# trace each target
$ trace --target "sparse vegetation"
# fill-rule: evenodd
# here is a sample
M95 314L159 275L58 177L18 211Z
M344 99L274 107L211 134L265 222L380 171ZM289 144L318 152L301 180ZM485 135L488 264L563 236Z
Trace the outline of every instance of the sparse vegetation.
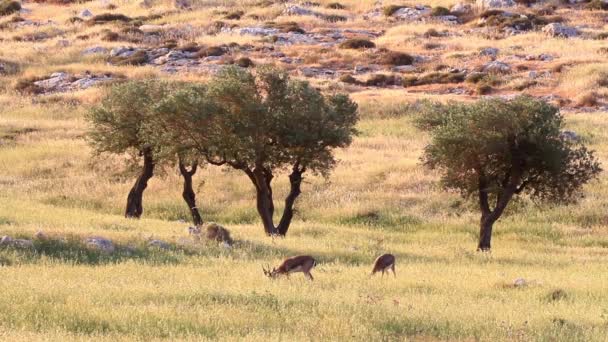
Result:
M20 2L24 8L0 19L0 241L5 235L21 241L0 243L0 341L139 341L143 340L228 341L604 341L608 335L608 296L605 290L608 240L606 206L608 173L582 188L585 196L570 205L545 205L528 195L514 197L494 228L491 254L474 252L481 226L478 205L442 188L441 171L425 169L420 158L433 137L415 129L415 119L425 110L424 100L473 104L487 95L510 100L523 92L561 107L563 139L587 146L603 165L608 158L607 83L605 20L601 4L546 2L527 7L526 2L482 14L472 2L344 0L315 1L228 0L110 1L37 0ZM187 114L215 118L230 108L244 112L231 126L235 132L268 125L250 125L258 111L241 105L253 97L244 90L216 109L208 87L216 74L226 67L240 69L251 61L256 65L242 71L257 78L269 63L291 75L290 82L308 81L308 91L326 98L345 92L358 106L357 134L348 148L332 151L336 162L328 176L305 171L286 238L268 238L257 210L256 189L247 174L230 166L212 166L202 155L214 154L213 163L221 162L220 154L182 149L189 126L167 130L158 123ZM143 135L167 157L156 168L143 197L143 214L140 219L125 219L125 200L144 164L138 152L94 154L87 133L93 130L86 113L102 104L114 86L151 81L171 85L171 95L152 104L153 121L145 123L155 134ZM272 281L264 276L261 265L276 265L293 255L312 255L317 261L312 285L297 275ZM273 168L274 223L277 227L291 188L289 167ZM198 121L192 124L201 132L217 133L213 140L235 149L255 140L252 135L222 140L221 122ZM396 277L369 279L375 257L388 252L397 258ZM304 101L292 101L294 107L313 113L284 121L284 131L310 123L314 132L320 115ZM340 49L339 44L352 38L372 41L377 48ZM106 252L86 242L96 236L113 242L113 252ZM107 14L129 17L89 25L92 16ZM439 7L448 8L458 20L430 16ZM391 53L415 56L415 65L398 66L408 57L389 58ZM231 233L206 235L212 221ZM487 73L489 63L511 69L508 73ZM577 38L556 37L561 30L578 30ZM273 152L284 140L263 144ZM139 100L127 101L128 110L135 111ZM497 129L519 121L512 119L496 125ZM315 135L293 134L289 141ZM262 102L268 91L258 89ZM544 25L561 21L550 30ZM382 10L393 5L389 16Z

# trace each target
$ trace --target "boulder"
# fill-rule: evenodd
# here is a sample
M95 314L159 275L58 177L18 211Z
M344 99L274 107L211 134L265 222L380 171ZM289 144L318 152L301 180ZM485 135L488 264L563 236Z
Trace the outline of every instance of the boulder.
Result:
M550 36L555 37L562 37L566 38L575 37L579 35L578 29L564 25L560 23L552 23L547 25L542 28L542 32Z
M237 30L240 35L266 36L268 36L273 35L279 33L278 29L269 28L257 27L244 27Z
M88 18L93 16L93 14L90 10L86 9L85 9L80 12L79 16L84 18Z
M11 244L13 240L10 236L3 236L0 240L0 246L7 246Z
M523 278L518 278L514 280L513 285L515 287L524 287L528 285L528 282Z
M111 240L101 237L89 237L85 242L87 246L93 249L95 249L108 254L112 253L115 249L114 245Z
M100 46L94 46L86 49L82 52L83 55L102 54L106 54L108 51L109 50L105 48Z
M511 67L506 63L498 61L493 61L485 65L483 70L486 72L493 73L500 73L505 74L503 73L508 73L511 71Z
M138 26L140 30L145 33L159 33L163 31L163 26L161 25L157 25L145 24L145 25Z
M466 3L459 3L455 5L450 9L451 14L452 13L458 15L466 14L472 12L472 7L470 4Z
M494 59L496 58L499 52L499 49L497 48L487 47L489 48L483 48L479 53L480 56L486 56L491 58Z
M161 249L166 250L170 249L170 245L164 241L155 239L148 242L148 247Z
M516 5L516 2L513 0L477 0L476 3L477 7L484 9L499 8L503 8L512 7Z

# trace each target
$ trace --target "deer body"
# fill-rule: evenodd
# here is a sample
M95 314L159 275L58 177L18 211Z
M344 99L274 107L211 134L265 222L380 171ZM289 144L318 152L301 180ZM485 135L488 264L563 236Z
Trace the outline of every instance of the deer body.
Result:
M289 274L293 273L302 272L307 279L313 280L314 278L310 272L312 268L316 267L316 261L313 257L305 255L297 256L285 259L282 264L275 268L271 271L268 269L263 267L263 270L266 275L271 278L275 278L281 275L289 276Z
M391 254L383 254L376 259L374 265L371 275L373 275L378 272L382 272L382 276L384 276L384 273L389 271L387 270L392 270L393 273L396 278L395 265L395 256Z

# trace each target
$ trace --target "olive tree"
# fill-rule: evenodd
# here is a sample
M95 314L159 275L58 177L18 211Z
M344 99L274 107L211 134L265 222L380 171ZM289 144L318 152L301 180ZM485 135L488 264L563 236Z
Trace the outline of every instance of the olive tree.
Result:
M567 203L575 201L581 196L581 187L597 176L601 169L595 155L581 141L563 133L564 121L557 108L528 96L521 96L510 101L494 98L471 103L427 104L417 120L418 127L430 131L432 140L425 149L422 159L425 165L440 172L442 185L447 189L459 191L464 198L476 197L481 213L478 251L490 251L493 224L500 218L510 201L517 195L526 195L535 200L542 202Z
M194 148L210 163L216 165L227 165L246 174L256 190L257 209L267 235L286 235L293 217L295 201L301 193L301 185L305 172L328 176L336 162L333 152L335 148L348 147L356 131L354 127L358 119L356 104L344 95L332 95L326 96L306 82L290 79L287 74L270 67L259 67L255 74L237 67L226 67L204 87L194 87L174 94L160 112L166 112L162 125L169 131L178 132L174 140L183 146ZM283 170L288 170L290 187L279 222L275 225L272 180Z
M159 138L159 129L154 127L158 104L170 94L178 89L178 85L155 80L133 81L116 85L110 88L99 105L95 107L88 113L87 118L91 126L88 137L90 143L96 153L128 154L135 165L142 161L142 166L136 181L128 194L125 212L125 216L131 218L140 218L143 212L143 193L158 166L163 163L168 164L174 164L176 159L184 181L184 189L183 196L190 209L195 224L201 224L202 220L196 207L194 193L192 186L192 177L196 172L198 164L198 159L184 149L176 147L167 140Z

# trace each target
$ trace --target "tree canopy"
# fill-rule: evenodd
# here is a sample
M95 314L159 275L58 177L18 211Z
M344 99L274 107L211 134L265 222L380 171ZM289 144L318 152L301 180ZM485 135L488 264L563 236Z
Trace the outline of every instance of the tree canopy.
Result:
M428 102L416 122L419 127L430 132L432 137L431 142L425 149L422 159L427 167L440 171L442 184L446 189L459 191L463 197L477 196L482 214L479 246L479 250L489 250L492 225L501 215L513 196L523 194L540 202L569 203L577 200L582 194L582 186L597 176L601 169L596 157L581 141L563 133L564 120L557 108L528 96L520 96L510 101L496 98L481 100L472 104L458 103L441 104Z
M235 67L226 67L206 87L196 86L178 91L159 106L160 112L165 114L157 117L162 121L159 125L165 128L169 134L177 134L172 140L179 145L191 147L203 155L208 162L218 165L228 165L245 173L255 186L257 194L257 207L267 234L286 234L293 215L293 206L299 194L303 173L308 171L326 176L336 164L333 149L349 146L356 131L354 127L358 119L356 104L345 95L324 95L307 82L290 79L286 73L270 67L260 67L255 73ZM280 222L276 227L273 220L274 208L271 183L277 172L289 169L291 187Z

